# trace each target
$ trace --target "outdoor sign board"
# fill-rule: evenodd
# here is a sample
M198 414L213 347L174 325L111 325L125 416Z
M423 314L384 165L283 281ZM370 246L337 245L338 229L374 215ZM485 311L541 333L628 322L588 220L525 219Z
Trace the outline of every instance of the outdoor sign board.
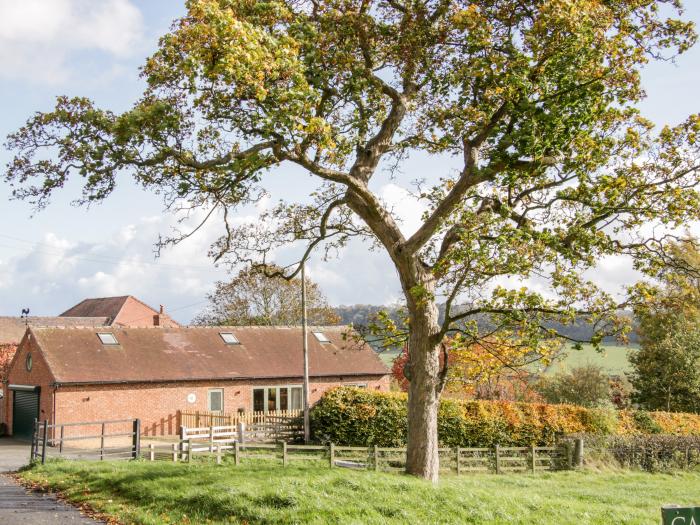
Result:
M674 505L670 505L662 507L662 521L663 525L700 525L700 506L688 507L682 507Z

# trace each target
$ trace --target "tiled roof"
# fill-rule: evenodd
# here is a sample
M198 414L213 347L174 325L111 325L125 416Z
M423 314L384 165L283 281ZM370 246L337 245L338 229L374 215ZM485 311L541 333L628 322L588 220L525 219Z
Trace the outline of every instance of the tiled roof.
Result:
M26 326L70 326L74 327L79 326L103 326L107 324L109 320L105 317L47 317L31 316L27 320L17 317L4 317L0 316L0 344L16 344L20 342L26 330Z
M130 296L121 296L117 297L111 297L86 299L61 314L61 317L107 317L114 320Z
M58 383L84 383L155 382L220 379L259 378L300 378L303 372L302 331L300 327L199 327L177 328L120 328L110 327L103 330L70 328L40 328L31 330L55 378ZM321 329L331 342L321 344L310 332L309 339L310 376L386 375L389 371L370 347L347 336L348 328L335 326ZM97 335L97 331L113 333L119 345L103 345ZM232 332L241 344L227 345L222 338L220 332Z
M5 380L11 362L16 352L17 346L13 344L4 344L0 343L0 381Z

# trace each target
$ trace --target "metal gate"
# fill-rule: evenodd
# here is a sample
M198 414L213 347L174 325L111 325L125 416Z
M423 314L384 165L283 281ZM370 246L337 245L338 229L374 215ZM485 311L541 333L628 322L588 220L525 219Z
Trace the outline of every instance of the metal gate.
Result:
M34 428L34 420L39 417L39 406L40 394L38 389L18 389L14 390L10 385L13 395L12 432L15 439L31 441Z

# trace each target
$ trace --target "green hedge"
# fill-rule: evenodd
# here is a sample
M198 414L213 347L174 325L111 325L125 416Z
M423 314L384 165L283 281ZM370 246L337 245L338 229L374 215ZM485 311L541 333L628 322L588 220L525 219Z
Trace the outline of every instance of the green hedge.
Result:
M548 445L554 443L558 435L581 433L603 435L627 435L657 433L660 428L655 419L668 416L663 413L620 413L612 409L590 409L568 405L531 404L500 401L461 401L442 399L438 416L438 435L442 446L511 446ZM311 411L313 438L319 442L332 442L340 445L398 447L404 445L407 433L406 393L380 393L358 388L340 387L327 392ZM674 414L674 418L682 417L687 422L685 434L697 434L693 429L700 428L700 416L685 414Z

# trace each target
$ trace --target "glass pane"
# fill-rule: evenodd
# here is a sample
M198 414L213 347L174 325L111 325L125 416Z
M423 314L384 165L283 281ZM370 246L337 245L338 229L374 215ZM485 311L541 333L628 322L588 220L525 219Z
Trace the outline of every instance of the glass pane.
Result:
M284 411L288 410L288 388L280 388L279 410L283 410Z
M223 332L224 333L220 333L220 335L225 343L228 344L240 344L239 340L236 337L233 333L229 333Z
M319 342L324 343L330 343L330 341L327 337L323 332L313 332L313 334Z
M221 390L213 390L209 392L209 410L216 412L222 411L223 407L222 392Z
M265 403L264 399L265 391L264 389L254 389L253 395L254 403L253 410L257 412L263 412L265 408Z
M291 397L290 410L302 410L302 387L292 387L291 390Z
M277 410L277 388L268 388L268 395L267 410L268 412Z

